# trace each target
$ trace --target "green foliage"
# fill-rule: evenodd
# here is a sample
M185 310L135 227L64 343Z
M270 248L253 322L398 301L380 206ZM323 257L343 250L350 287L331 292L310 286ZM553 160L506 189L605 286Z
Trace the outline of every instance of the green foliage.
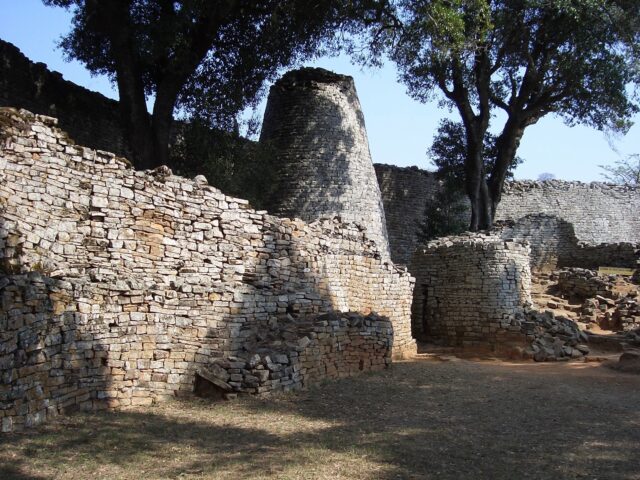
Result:
M640 187L640 154L632 154L616 161L614 165L600 165L600 168L606 172L602 174L606 181L616 184L625 185L635 187Z
M425 218L420 236L421 240L429 240L443 236L459 234L467 230L469 223L469 205L465 198L465 170L466 142L464 126L460 123L445 119L440 122L438 130L428 154L433 165L437 168L435 175L440 187L433 197L428 201ZM485 138L485 154L486 170L491 171L495 164L497 155L496 136L488 132ZM512 178L514 169L523 161L520 157L515 157L507 173L507 178Z
M439 180L440 187L433 196L429 198L425 211L425 217L420 229L418 236L420 241L428 241L440 237L459 234L467 230L468 225L469 207L464 194L464 190L460 188L460 185L446 180Z
M168 161L168 144L174 112L178 111L186 119L196 116L210 127L232 132L239 112L257 102L267 81L274 79L280 70L338 44L337 32L353 28L365 11L380 2L365 0L355 2L284 0L251 1L245 0L178 0L43 0L45 4L68 8L73 10L73 30L60 42L67 55L84 63L91 72L107 74L117 85L130 143L138 166L149 168ZM149 118L145 100L154 95L153 109Z
M626 120L638 109L628 96L624 86L637 79L636 56L629 54L637 39L637 32L629 36L631 20L639 17L638 6L607 0L564 0L550 2L546 0L409 0L398 2L399 13L405 27L390 51L391 57L399 67L401 78L414 98L424 102L439 89L454 107L458 108L458 98L450 93L458 87L478 107L480 88L488 87L493 106L504 109L508 114L518 111L525 113L533 121L550 112L561 114L569 124L583 123L599 128L627 126ZM481 63L486 60L488 69L484 70Z
M464 192L465 160L467 152L465 132L463 124L446 119L442 119L428 153L432 163L437 169L436 175L438 179L445 181L455 186L460 192ZM484 142L484 153L485 171L490 173L495 167L498 152L497 137L491 133L487 131ZM506 179L512 179L514 170L524 161L521 157L515 156L506 174Z
M210 129L206 122L195 120L189 123L180 125L179 132L171 151L171 166L175 173L183 176L192 177L201 174L207 178L210 184L221 190L226 194L249 200L252 206L258 209L263 208L264 204L275 184L275 154L268 146L242 137L237 133Z
M384 24L373 37L378 43L372 50L376 55L384 44L389 56L397 65L400 79L407 87L409 95L424 103L436 96L460 114L466 141L465 169L466 189L472 205L471 229L489 227L500 199L502 186L526 128L551 112L560 116L570 125L578 123L604 130L627 131L632 116L639 111L637 100L627 90L628 84L638 84L638 46L640 2L627 0L397 0L395 17L399 26L393 29ZM495 142L497 154L492 168L485 162L484 145L487 130L495 109L502 109L506 115L506 121Z

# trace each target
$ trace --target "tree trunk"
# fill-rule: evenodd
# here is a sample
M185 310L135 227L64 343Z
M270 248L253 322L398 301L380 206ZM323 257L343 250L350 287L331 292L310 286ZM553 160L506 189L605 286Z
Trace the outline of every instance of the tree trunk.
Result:
M120 110L125 136L131 149L133 163L139 168L147 168L151 165L153 156L153 141L151 121L147 112L144 86L133 38L131 35L130 2L122 1L110 1L86 0L85 6L87 18L95 30L108 39L109 49L114 61L120 104Z
M487 184L484 165L483 151L484 143L483 145L484 131L482 128L476 128L474 132L467 131L467 156L465 160L465 180L466 192L471 205L471 216L469 230L476 231L491 228L492 222L489 190Z
M153 168L153 140L151 120L147 110L142 86L136 87L137 80L128 71L127 66L118 68L117 81L120 100L120 109L126 136L133 156L132 160L137 169Z
M524 132L525 127L516 117L510 117L507 121L503 130L497 140L497 158L493 169L490 173L489 184L489 190L491 211L491 220L494 220L498 204L501 200L501 196L504 183L509 168L513 163L519 145Z

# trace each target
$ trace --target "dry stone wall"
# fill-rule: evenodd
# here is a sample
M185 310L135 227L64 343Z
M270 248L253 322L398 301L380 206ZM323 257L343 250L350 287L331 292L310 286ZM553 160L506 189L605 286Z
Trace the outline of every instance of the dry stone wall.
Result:
M603 265L625 267L633 267L638 258L638 246L640 242L640 217L634 213L640 210L640 189L599 183L568 182L553 180L544 182L528 181L507 182L496 216L499 234L504 238L523 238L532 244L531 263L533 268L553 268L567 266L594 268ZM384 165L375 165L382 193L392 258L397 263L408 264L412 252L418 245L418 233L427 214L428 200L437 194L438 184L432 173L415 168L401 168Z
M172 175L165 167L149 172L134 171L115 155L73 145L52 119L13 109L0 109L4 125L0 163L0 301L0 420L5 431L36 424L63 411L150 403L168 396L193 390L196 374L217 362L235 362L230 393L260 393L304 386L311 378L348 374L382 366L390 355L398 357L415 351L409 321L413 279L409 274L381 261L379 249L357 226L326 218L309 225L299 220L282 219L249 208L246 201L226 196L199 177L192 181ZM288 322L312 324L291 340L288 363L276 362L265 349L263 336ZM332 323L319 316L333 312L355 312L363 318L360 322ZM245 368L254 354L261 354L261 365L270 373L258 383L252 378L259 365ZM337 354L349 344L349 361ZM293 362L291 352L297 352L301 362Z
M554 361L580 358L589 353L586 334L571 320L548 311L543 312L533 309L531 303L531 271L529 265L529 247L526 241L505 240L493 235L467 234L462 236L443 238L430 242L414 254L412 265L416 272L416 284L413 306L413 327L416 338L455 347L471 347L538 361Z
M66 80L59 72L50 71L44 63L33 63L15 46L0 39L0 107L12 107L23 108L35 113L59 118L61 128L68 132L74 140L81 144L93 148L106 150L126 156L129 152L122 128L118 102Z
M496 213L496 220L517 220L528 215L543 214L556 217L572 225L578 241L594 245L605 243L638 243L640 238L640 216L636 214L640 209L640 192L638 188L597 183L568 182L556 180L542 182L536 181L516 181L505 184L503 196Z
M273 197L267 203L267 208L276 215L297 217L311 221L323 216L340 216L345 222L356 222L365 228L369 237L375 241L384 257L389 259L384 210L370 155L364 120L352 77L340 75L321 69L306 68L287 73L271 87L264 117L260 141L270 144L275 150L279 167L278 184Z
M502 342L511 334L519 336L524 318L524 308L530 304L531 277L529 263L529 247L526 243L504 240L497 237L478 234L444 238L430 242L415 253L411 263L416 282L412 309L414 334L417 338L456 346L493 345Z
M417 238L430 199L436 194L438 183L431 173L414 167L404 168L382 165L375 166L380 192L365 159L369 156L362 115L350 77L323 74L316 78L293 73L273 91L273 101L281 104L266 111L264 138L270 137L290 152L281 158L296 163L301 158L318 159L320 164L299 162L298 178L284 179L279 189L282 198L260 199L285 214L310 219L318 218L316 214L342 214L345 220L365 224L371 237L382 247L388 235L391 260L407 265L418 243ZM603 259L615 259L611 266L628 266L631 248L619 244L637 244L640 237L640 219L634 213L640 210L640 190L595 183L554 181L507 183L497 214L497 220L523 223L520 229L526 232L529 217L556 217L559 229L551 235L563 235L565 229L572 228L576 241L550 237L550 242L539 242L531 235L527 237L532 246L532 266L537 267L540 259L555 257L566 258L560 265L595 268L603 263ZM60 126L81 144L126 155L127 151L121 126L117 102L65 80L60 73L49 71L44 64L32 62L11 44L0 40L0 106L25 108L37 113L60 117ZM277 125L281 120L285 107L294 109L298 116L285 125ZM381 226L377 213L381 195L386 222ZM546 245L579 249L556 252ZM546 231L553 230L552 220L539 224ZM288 188L299 180L305 185L300 189ZM601 243L620 245L612 250ZM329 161L341 160L334 167L329 167Z
M394 263L407 265L418 243L419 229L424 222L428 204L433 198L439 188L438 182L432 174L416 167L401 168L392 165L374 164L378 183L381 191L384 207L391 259Z
M504 239L516 238L528 241L531 248L531 267L536 270L553 270L563 267L574 267L596 269L600 266L634 268L640 258L640 243L603 243L595 245L580 241L577 238L572 224L555 216L543 214L531 214L514 221L497 221L493 231Z

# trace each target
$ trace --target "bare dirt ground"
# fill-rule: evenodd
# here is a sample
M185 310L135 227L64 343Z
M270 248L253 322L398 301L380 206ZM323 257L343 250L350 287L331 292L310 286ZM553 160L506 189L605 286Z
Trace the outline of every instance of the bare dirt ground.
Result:
M395 364L389 371L326 383L310 390L263 399L247 398L234 402L213 404L199 399L177 400L154 407L111 413L73 415L32 432L0 436L0 479L68 478L73 479L205 478L216 479L430 479L490 478L495 479L640 479L640 376L618 373L594 363L540 364L458 360L441 361L423 358Z

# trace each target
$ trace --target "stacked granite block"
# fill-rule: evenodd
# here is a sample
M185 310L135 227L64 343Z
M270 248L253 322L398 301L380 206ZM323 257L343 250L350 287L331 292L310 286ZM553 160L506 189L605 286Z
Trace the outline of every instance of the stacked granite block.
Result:
M36 424L58 413L79 408L88 410L144 404L193 390L196 370L212 361L242 355L264 328L290 316L298 321L333 312L374 313L388 319L393 329L392 355L398 358L416 351L410 328L410 310L413 278L384 260L377 246L358 226L327 217L310 224L297 220L281 219L250 208L245 200L228 197L206 183L203 177L189 180L175 176L166 167L144 172L132 171L127 162L110 153L77 146L57 127L54 119L11 109L0 109L4 124L0 165L0 302L0 418L5 431ZM389 353L381 349L379 360L365 362L365 367L382 364ZM361 337L360 330L347 329L349 336Z

